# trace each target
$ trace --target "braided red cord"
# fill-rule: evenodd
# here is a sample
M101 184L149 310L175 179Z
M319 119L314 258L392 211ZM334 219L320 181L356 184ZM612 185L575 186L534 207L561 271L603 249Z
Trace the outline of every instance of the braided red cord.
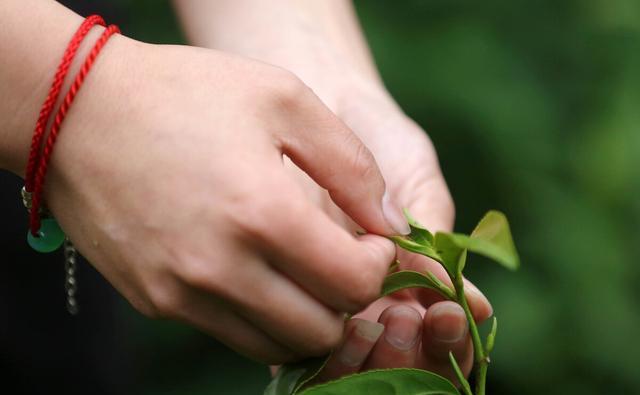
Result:
M100 37L85 60L72 85L69 89L57 113L55 118L38 164L36 173L30 213L30 229L32 234L37 237L38 232L40 228L40 219L39 210L42 199L42 192L48 166L59 131L68 111L70 108L88 73L93 65L99 53L112 35L120 32L119 28L115 25L110 25L105 30Z
M25 189L28 193L33 191L35 179L35 167L38 162L40 155L40 150L45 130L54 106L59 96L62 85L80 45L91 29L97 24L104 26L105 24L103 18L97 15L91 15L85 19L79 27L70 41L66 49L55 75L47 97L41 108L33 136L25 174Z

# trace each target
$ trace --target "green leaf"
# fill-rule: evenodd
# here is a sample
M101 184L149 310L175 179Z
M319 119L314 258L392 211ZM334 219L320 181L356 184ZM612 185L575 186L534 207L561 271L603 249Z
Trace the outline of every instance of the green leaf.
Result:
M427 245L432 245L434 241L434 236L422 225L414 219L406 208L403 211L408 223L410 227L411 232L408 236L410 239L420 244Z
M386 369L384 370L374 370L348 376L304 390L300 395L461 395L450 381L436 374L427 371L415 369Z
M509 225L506 217L502 212L492 210L485 215L478 224L470 236L470 242L467 248L471 251L483 255L496 261L509 269L514 270L519 267L519 259L512 237Z
M426 275L415 271L410 271L406 270L390 274L385 279L382 288L381 297L383 297L397 291L408 288L413 288L418 287L432 289L436 291L446 298L452 300L455 296L452 290L449 288L430 272Z
M395 243L402 248L412 252L420 254L431 258L435 260L440 261L440 257L432 245L425 245L409 239L403 236L391 236L390 239Z
M441 294L447 297L452 300L456 299L455 291L445 284L431 272L426 272L426 275L431 281L439 286L441 291Z
M464 268L466 260L466 249L460 245L460 236L468 237L466 235L462 235L451 233L438 232L435 237L435 245L437 252L441 259L440 261L448 272L451 278L457 278Z
M411 231L409 235L405 236L391 236L390 239L396 243L400 247L412 252L426 256L440 262L440 258L434 247L434 243L435 239L432 233L427 230L424 226L417 222L411 215L407 209L404 209L404 214L409 224Z
M324 356L322 357L311 358L295 363L282 365L275 376L264 391L263 395L292 395L297 393L299 389L315 377L324 367L330 356Z
M467 250L484 256L496 261L508 269L515 270L519 267L519 258L512 237L507 219L503 213L496 211L489 211L478 224L470 236L456 233L437 233L435 238L436 252L441 256L447 268L456 266L458 257L462 250ZM462 270L463 266L458 270Z

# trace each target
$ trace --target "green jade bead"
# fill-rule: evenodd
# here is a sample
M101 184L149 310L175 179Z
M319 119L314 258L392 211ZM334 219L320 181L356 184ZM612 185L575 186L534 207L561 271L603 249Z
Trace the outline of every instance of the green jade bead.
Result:
M41 226L38 232L38 237L33 236L29 230L27 237L28 244L36 251L43 253L49 253L54 251L61 247L64 242L66 236L60 227L57 221L53 218L46 218L41 221Z

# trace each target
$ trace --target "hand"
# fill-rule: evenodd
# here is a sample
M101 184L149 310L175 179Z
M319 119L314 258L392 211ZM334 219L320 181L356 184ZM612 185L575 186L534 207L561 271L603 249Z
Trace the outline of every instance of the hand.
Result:
M403 113L378 80L365 74L332 52L331 46L318 37L312 39L316 44L314 53L281 59L276 63L293 69L360 138L373 154L386 181L387 199L406 208L427 228L434 231L452 231L455 209L439 165L435 150L426 133ZM326 380L364 369L400 367L413 367L431 370L455 380L448 358L449 350L453 351L464 373L468 374L473 364L473 353L463 310L453 302L444 302L438 294L428 290L421 289L402 292L374 303L347 325L344 343L331 360L321 378ZM306 190L307 195L337 223L352 232L360 228L302 171L292 163L288 163L290 172ZM397 253L401 269L432 272L446 283L451 284L446 273L439 264L427 258L398 249ZM470 282L465 281L467 297L477 322L481 322L493 313L487 298ZM403 346L393 342L402 334L413 338Z
M398 233L393 229L407 225L386 204L383 210L384 181L370 152L344 124L337 119L303 83L282 69L212 51L187 47L146 45L117 35L110 41L98 59L64 125L53 157L51 177L47 181L45 198L62 227L83 254L138 310L150 316L182 320L203 330L249 357L272 364L327 352L341 341L344 323L342 312L357 312L374 300L395 252L390 240L372 235L356 239L315 206L286 172L281 159L285 153L318 184L330 191L331 199L366 230L378 234Z
M467 322L462 308L453 302L444 301L434 292L422 289L409 292L403 292L377 301L346 326L344 343L335 352L319 379L328 380L359 371L378 368L413 367L434 371L456 382L448 357L449 350L453 352L464 373L468 375L473 365L473 351L467 331ZM347 88L335 90L340 94L330 102L344 104L333 108L336 114L350 126L373 152L387 182L387 188L393 200L408 208L413 215L429 229L450 231L453 225L454 209L446 184L439 168L435 152L426 134L416 124L406 117L376 83L353 79L351 83L343 80L339 85ZM424 257L397 249L401 269L432 272L449 285L449 279L439 264ZM352 231L359 227L310 183L304 181L305 175L292 166L292 170L301 182L308 186L308 193L317 195L316 199L336 221ZM465 285L467 296L476 320L481 322L493 314L489 302L474 285L466 280Z
M415 217L431 230L451 230L454 219L454 206L438 164L436 152L424 131L404 115L384 88L369 54L349 2L304 2L289 0L266 2L255 0L175 0L188 37L198 45L235 52L281 66L295 73L356 133L374 155L387 183L387 200L408 208ZM404 328L407 333L424 331L409 351L401 353L407 357L401 359L396 349L385 346L383 335L370 354L359 352L360 363L347 369L336 368L325 374L325 379L349 371L378 367L409 366L433 369L447 375L451 372L447 361L448 349L436 338L451 339L467 327L461 311L432 292L422 290L414 292L403 292L376 302L358 317L365 319L384 322L387 327L385 334L392 338L391 328ZM290 172L305 189L307 196L326 212L338 224L353 233L359 227L302 171L289 162ZM430 270L448 284L448 278L437 262L398 250L401 268L421 271ZM467 281L467 297L476 320L486 319L492 312L487 299ZM453 345L461 365L467 373L473 358L465 346L468 342L466 335ZM358 349L358 340L350 334L355 324L366 322L357 319L348 324L345 348ZM397 321L394 312L385 308L399 303L407 305ZM376 330L369 330L369 337L373 339Z

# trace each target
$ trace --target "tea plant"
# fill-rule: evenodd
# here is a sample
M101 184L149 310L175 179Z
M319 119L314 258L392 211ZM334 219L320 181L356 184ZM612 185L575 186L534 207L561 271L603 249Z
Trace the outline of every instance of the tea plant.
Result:
M519 260L505 215L497 211L490 211L484 216L470 235L443 232L439 232L434 235L416 221L405 211L411 230L410 235L390 237L398 246L409 251L426 256L440 263L446 271L453 285L453 290L430 272L422 273L411 271L398 271L387 276L382 287L381 297L406 288L420 287L434 290L444 298L458 303L465 312L474 350L475 395L485 395L486 377L497 329L497 319L493 317L490 332L483 343L464 293L463 271L467 257L467 252L483 255L512 270L518 269ZM336 380L317 385L308 385L326 365L329 356L308 359L299 363L283 365L265 391L263 395L376 395L411 395L428 394L451 395L474 395L469 383L462 373L454 356L450 351L449 358L453 369L460 384L460 390L447 379L429 371L405 368L373 370L346 376Z

